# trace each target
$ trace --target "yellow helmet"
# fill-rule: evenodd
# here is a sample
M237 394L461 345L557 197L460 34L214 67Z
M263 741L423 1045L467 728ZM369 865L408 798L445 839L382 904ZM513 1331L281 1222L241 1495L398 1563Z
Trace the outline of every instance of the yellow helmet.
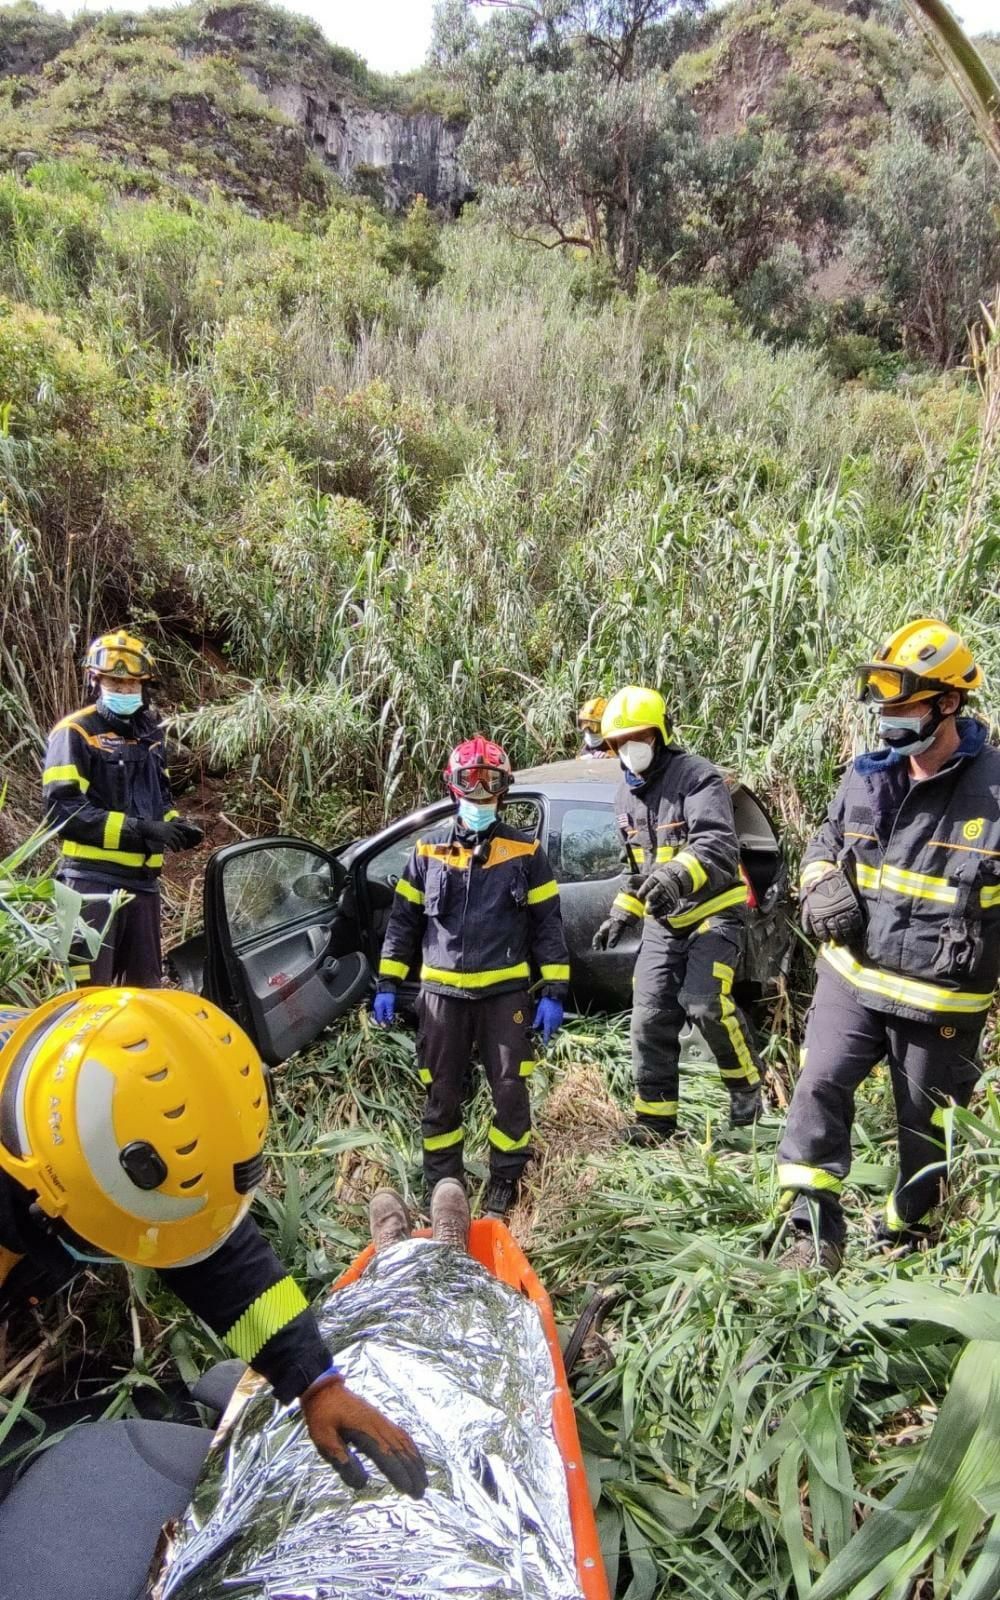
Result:
M251 1042L230 1018L207 1000L177 991L94 987L56 997L25 1016L0 1049L0 1168L37 1196L37 1203L63 1236L135 1264L161 1268L185 1264L211 1253L242 1220L263 1170L263 1143L268 1120L267 1088L262 1064Z
M878 652L874 661L863 663L858 669L858 695L861 700L870 699L880 704L932 698L948 690L971 692L983 686L984 676L963 639L945 623L934 619L920 618L898 629Z
M632 734L651 729L659 730L665 743L669 743L671 738L666 702L658 691L646 687L628 686L618 691L606 706L601 721L601 732L605 740L617 743Z
M600 731L602 717L607 705L607 697L597 696L585 701L580 707L577 717L577 726L580 731L596 733Z
M122 629L102 635L92 641L83 660L86 674L136 679L144 681L155 679L156 671L154 656L143 641Z

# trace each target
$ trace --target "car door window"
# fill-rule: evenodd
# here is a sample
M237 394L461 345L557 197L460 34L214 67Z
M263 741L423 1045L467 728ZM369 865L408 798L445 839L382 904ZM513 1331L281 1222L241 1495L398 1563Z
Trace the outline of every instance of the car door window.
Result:
M612 808L580 805L567 807L561 818L558 857L555 865L557 878L564 883L597 881L617 876L624 870L622 842Z
M364 867L369 886L377 885L391 890L402 875L419 837L436 825L432 823L415 828L393 840L370 858Z
M232 940L241 941L316 913L317 909L329 904L335 893L329 859L301 848L289 846L265 847L236 856L225 864L222 883L226 919Z

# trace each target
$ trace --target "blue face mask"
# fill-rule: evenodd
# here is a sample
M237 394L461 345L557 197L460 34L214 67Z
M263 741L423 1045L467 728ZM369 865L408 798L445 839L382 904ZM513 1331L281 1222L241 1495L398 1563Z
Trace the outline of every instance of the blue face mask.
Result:
M485 832L497 818L497 808L495 804L481 804L462 799L459 804L458 811L459 819L465 828L473 833Z
M102 691L100 702L101 706L112 714L121 717L129 717L141 710L143 698L141 693L121 693Z

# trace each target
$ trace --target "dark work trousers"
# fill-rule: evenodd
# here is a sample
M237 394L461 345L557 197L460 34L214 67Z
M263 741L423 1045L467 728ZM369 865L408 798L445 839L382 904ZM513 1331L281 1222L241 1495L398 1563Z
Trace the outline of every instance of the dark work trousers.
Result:
M760 1081L761 1068L750 1024L732 998L731 990L742 952L745 929L743 920L731 916L710 918L702 930L678 935L649 915L643 922L642 941L635 969L631 1037L637 1120L667 1134L676 1127L679 1096L680 1034L685 1018L698 1027L714 1056L725 1085L730 1092L751 1088Z
M856 1090L882 1058L888 1062L898 1125L899 1170L895 1188L886 1208L886 1227L895 1232L920 1223L938 1202L943 1184L942 1108L951 1102L967 1106L979 1074L977 1048L985 1016L975 1019L942 1016L940 1022L914 1022L871 1009L820 965L814 997L808 1015L800 1072L778 1154L778 1180L783 1190L794 1195L789 1214L797 1226L811 1228L809 1199L819 1202L818 1229L821 1236L841 1246L846 1232L840 1197L851 1163L850 1139Z
M96 956L92 958L81 941L74 945L71 955L77 985L126 986L156 988L162 985L161 908L159 887L128 892L132 897L115 915ZM100 897L85 902L80 915L90 928L102 929L109 917L110 896L114 891L105 880L73 876L66 884L83 895Z
M424 1175L429 1187L445 1176L463 1176L463 1101L467 1075L474 1050L478 1053L493 1095L494 1115L489 1134L491 1175L517 1179L530 1157L530 1105L527 1081L535 1067L535 1050L529 1030L532 1008L529 994L524 990L470 1000L425 991L421 992L417 1053L421 1080L429 1087L422 1120Z

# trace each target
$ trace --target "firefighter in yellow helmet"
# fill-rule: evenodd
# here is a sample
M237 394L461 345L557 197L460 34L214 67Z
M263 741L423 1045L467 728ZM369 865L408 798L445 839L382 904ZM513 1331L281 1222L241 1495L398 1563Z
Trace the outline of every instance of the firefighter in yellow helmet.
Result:
M399 1490L419 1498L427 1483L422 1459L410 1437L347 1388L334 1366L304 1296L280 1264L248 1213L253 1192L262 1177L269 1101L263 1068L251 1042L228 1016L203 999L179 992L95 987L52 999L33 1011L7 1007L0 1015L0 1321L24 1299L35 1301L75 1277L82 1263L115 1259L158 1270L165 1283L289 1404L297 1399L315 1446L353 1488L366 1476L350 1445L364 1451Z
M75 974L80 982L125 983L154 988L162 982L159 882L165 851L194 848L203 836L201 828L181 819L173 803L164 756L162 729L148 702L156 668L150 650L142 640L121 629L93 640L84 662L88 704L57 722L49 737L43 776L43 797L48 825L58 829L61 852L58 878L84 896L82 915L98 931L108 925L110 895L124 889L132 898L117 911L95 957L84 951L77 952Z
M642 940L635 970L631 1033L636 1118L627 1135L630 1142L648 1145L673 1137L678 1128L680 1034L685 1018L697 1025L714 1055L730 1099L730 1126L751 1125L762 1113L759 1062L749 1025L731 995L744 948L747 889L740 875L738 842L731 799L723 775L710 762L683 749L675 739L662 695L647 687L631 686L618 691L603 712L602 732L621 762L623 779L616 796L617 819L633 874L593 939L595 949L613 948L628 927L642 918Z
M607 705L607 699L601 695L587 700L581 705L577 717L577 727L582 736L583 743L578 753L578 759L593 759L610 757L613 753L601 734L601 719Z
M944 1123L948 1104L967 1105L978 1075L977 1048L1000 970L1000 750L988 744L985 724L962 714L968 696L983 685L983 674L962 638L945 622L923 617L900 628L858 672L859 697L876 713L881 748L858 756L847 769L822 825L804 853L800 884L801 922L818 946L816 990L807 1022L802 1067L778 1156L778 1179L785 1193L796 1238L781 1260L787 1267L840 1267L846 1232L840 1198L851 1164L851 1134L855 1092L877 1062L887 1058L897 1111L900 1170L875 1241L882 1249L910 1245L926 1237L945 1172Z

